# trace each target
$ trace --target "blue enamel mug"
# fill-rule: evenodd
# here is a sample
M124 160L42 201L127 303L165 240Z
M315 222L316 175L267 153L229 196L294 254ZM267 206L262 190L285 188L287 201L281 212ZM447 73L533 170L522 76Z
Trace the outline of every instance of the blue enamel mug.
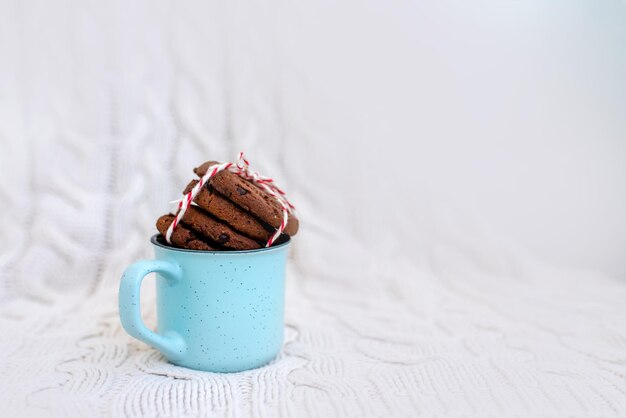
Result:
M160 234L151 238L155 253L155 260L140 260L130 265L122 275L119 292L119 312L122 325L129 334L157 349L173 364L199 370L217 372L235 372L256 368L266 364L276 357L282 347L284 328L284 294L286 259L290 240L268 248L246 251L201 251L173 248L164 243ZM157 332L150 330L142 321L140 310L140 288L145 275L156 272L157 316Z

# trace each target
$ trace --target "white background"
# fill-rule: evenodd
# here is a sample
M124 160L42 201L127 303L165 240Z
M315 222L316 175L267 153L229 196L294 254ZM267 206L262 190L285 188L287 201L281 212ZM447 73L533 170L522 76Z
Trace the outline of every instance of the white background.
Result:
M618 1L318 1L312 2L14 1L0 3L0 298L0 375L4 377L0 400L14 416L51 410L56 415L182 415L265 416L430 415L624 415L625 298L626 248L626 6ZM243 149L259 172L276 177L298 207L302 228L293 245L287 293L286 345L274 365L237 376L204 374L169 366L157 352L125 335L117 320L116 289L123 268L137 258L151 256L148 240L159 217L192 176L191 168L208 159L231 160ZM147 323L155 323L150 285L143 306Z
M443 210L458 210L453 217L462 224L475 222L505 241L558 264L626 275L626 163L626 10L621 2L537 1L343 2L279 3L256 5L239 2L202 5L87 3L79 7L70 2L5 2L2 14L0 100L4 177L11 177L12 184L2 200L24 193L30 164L54 166L57 154L51 152L66 135L78 135L83 143L126 143L141 125L138 116L152 110L145 134L151 140L193 137L194 151L181 150L172 167L178 176L188 176L187 168L208 158L226 159L243 147L254 161L267 166L279 157L286 168L279 174L295 194L306 194L309 205L338 231L362 233L360 238L377 247L397 244L397 251L413 251L414 244L429 244L422 227L438 228L434 219ZM166 209L166 195L142 222L148 229L154 216ZM43 153L26 156L37 147Z

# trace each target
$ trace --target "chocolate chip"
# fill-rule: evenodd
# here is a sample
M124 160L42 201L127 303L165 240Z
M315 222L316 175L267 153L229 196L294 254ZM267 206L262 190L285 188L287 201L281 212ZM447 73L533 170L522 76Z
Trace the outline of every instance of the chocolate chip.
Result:
M248 191L243 188L239 186L236 187L236 188L239 195L244 195L248 193Z
M217 241L219 244L223 244L227 242L229 240L229 236L225 234L220 234L220 235L217 240Z

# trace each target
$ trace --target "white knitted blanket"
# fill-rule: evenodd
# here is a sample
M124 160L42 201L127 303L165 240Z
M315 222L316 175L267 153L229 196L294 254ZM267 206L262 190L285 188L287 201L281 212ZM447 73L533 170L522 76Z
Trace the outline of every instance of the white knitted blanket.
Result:
M0 235L0 416L223 416L227 417L494 416L626 416L626 283L597 274L547 266L492 237L465 214L391 171L371 173L381 150L361 142L368 130L341 111L350 107L332 100L333 95L309 78L307 54L314 33L323 38L325 31L288 3L271 10L265 5L213 2L195 4L156 2L26 2L4 1L0 18L0 197L3 219ZM294 243L288 269L285 345L278 359L266 367L238 374L212 374L170 366L158 352L129 337L122 329L117 314L117 284L124 267L138 258L151 257L149 241L155 222L192 176L191 168L207 159L231 160L241 148L261 172L276 177L298 207L302 228ZM155 324L154 285L148 278L143 293L144 319ZM317 71L342 71L318 64Z

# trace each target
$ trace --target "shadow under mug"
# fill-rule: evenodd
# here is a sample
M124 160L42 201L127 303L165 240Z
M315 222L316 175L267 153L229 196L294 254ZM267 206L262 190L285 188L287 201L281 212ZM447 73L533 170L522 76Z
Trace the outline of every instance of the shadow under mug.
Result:
M159 234L151 237L156 259L136 261L126 269L121 279L119 294L119 312L122 325L129 334L159 350L171 363L198 370L220 372L235 372L261 367L276 357L282 347L284 328L284 293L286 260L289 240L271 247L247 251L199 251L174 248L167 245ZM157 314L157 332L150 330L142 321L140 309L140 289L144 276L156 272Z

